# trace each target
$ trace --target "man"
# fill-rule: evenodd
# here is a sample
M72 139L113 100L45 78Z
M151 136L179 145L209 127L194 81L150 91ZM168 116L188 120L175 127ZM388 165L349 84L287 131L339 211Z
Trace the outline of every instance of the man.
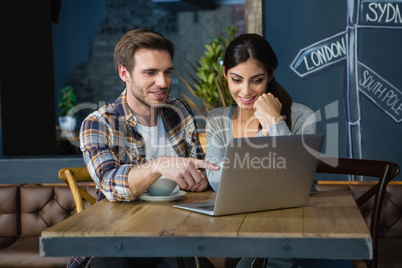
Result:
M97 111L89 115L82 123L80 134L80 145L89 173L102 193L98 200L104 196L111 201L131 201L140 195L161 176L177 182L181 189L189 191L203 191L208 185L205 175L199 169L219 170L219 167L203 160L204 156L200 146L193 113L186 103L176 98L168 96L171 88L173 67L174 48L172 42L158 33L148 30L138 29L129 32L123 36L115 47L114 56L115 67L126 88L117 100L108 103ZM129 259L139 267L152 267L158 263L159 259L137 259ZM126 261L124 260L95 258L90 265L109 265L108 261Z

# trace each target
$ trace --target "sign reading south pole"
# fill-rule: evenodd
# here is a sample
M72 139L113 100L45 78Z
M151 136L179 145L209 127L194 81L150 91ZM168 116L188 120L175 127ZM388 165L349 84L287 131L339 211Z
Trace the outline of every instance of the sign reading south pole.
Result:
M379 75L374 71L368 67L359 62L357 70L359 79L357 83L359 91L367 97L374 103L384 112L392 118L397 122L402 122L402 95L401 91L394 86Z

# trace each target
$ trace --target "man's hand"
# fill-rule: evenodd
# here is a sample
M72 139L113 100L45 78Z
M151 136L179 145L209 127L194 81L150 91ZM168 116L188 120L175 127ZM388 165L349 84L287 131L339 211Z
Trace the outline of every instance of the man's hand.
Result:
M143 164L134 166L130 170L128 176L128 182L130 190L135 197L140 195L161 176L174 181L179 185L181 189L189 191L202 191L207 187L208 182L204 174L200 169L208 169L218 171L220 167L205 161L194 158L172 157L160 157Z
M204 174L200 169L208 169L217 171L220 167L216 165L210 163L206 161L194 158L172 157L162 157L153 160L154 169L153 172L156 172L169 179L175 181L179 185L181 189L189 191L202 191L208 186L208 182Z

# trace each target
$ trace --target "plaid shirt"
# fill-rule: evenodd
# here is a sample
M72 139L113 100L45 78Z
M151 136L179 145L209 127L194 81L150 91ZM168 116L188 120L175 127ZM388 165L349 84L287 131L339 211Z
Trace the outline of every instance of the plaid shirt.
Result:
M80 133L80 145L86 165L91 176L106 198L111 201L129 201L135 198L131 192L128 185L128 175L130 168L134 165L142 164L146 162L146 153L145 142L142 136L137 132L136 127L137 121L136 117L129 108L126 96L126 91L125 89L118 99L108 103L97 111L90 114L82 123ZM203 159L204 154L200 146L195 118L188 104L174 97L169 97L166 104L160 106L159 111L162 118L168 139L179 157L192 157Z

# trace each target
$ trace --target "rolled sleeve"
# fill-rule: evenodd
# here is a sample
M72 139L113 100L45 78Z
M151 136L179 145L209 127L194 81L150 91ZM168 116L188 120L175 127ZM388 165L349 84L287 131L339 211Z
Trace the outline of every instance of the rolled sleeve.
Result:
M206 127L206 138L207 148L205 160L209 162L220 166L220 169L217 171L207 169L206 172L207 178L211 187L212 187L214 191L218 191L219 186L222 173L225 163L225 153L227 145L229 141L230 131L228 113L228 109L219 108L211 111L208 115Z
M122 149L118 146L112 147L109 146L110 134L106 129L108 129L105 123L99 121L95 116L93 116L88 118L83 122L80 133L80 140L81 148L86 165L90 174L96 185L102 192L105 197L110 201L130 201L135 199L128 186L128 175L131 165L127 164L123 165L120 163L118 155Z

